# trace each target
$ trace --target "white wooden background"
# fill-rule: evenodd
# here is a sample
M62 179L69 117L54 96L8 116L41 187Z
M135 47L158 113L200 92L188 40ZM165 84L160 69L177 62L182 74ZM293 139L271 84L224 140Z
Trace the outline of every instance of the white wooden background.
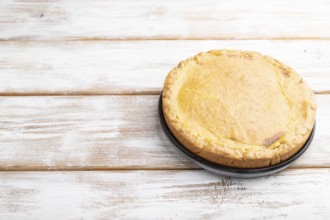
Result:
M0 219L201 219L330 219L330 0L283 0L271 1L217 0L193 1L175 0L162 1L146 0L86 0L82 1L70 0L56 1L40 0L28 1L0 0ZM303 156L288 169L275 175L249 180L220 177L200 169L177 153L169 143L160 128L157 116L157 100L166 74L180 61L199 52L219 48L255 50L273 56L296 69L311 86L316 95L318 105L316 134L313 143Z

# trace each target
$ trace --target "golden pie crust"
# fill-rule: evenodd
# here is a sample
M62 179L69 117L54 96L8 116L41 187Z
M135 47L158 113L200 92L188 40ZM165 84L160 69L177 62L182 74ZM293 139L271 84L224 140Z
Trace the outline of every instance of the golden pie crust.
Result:
M175 137L188 149L203 158L221 165L240 168L253 168L268 167L284 161L294 154L304 145L312 130L315 122L316 106L313 93L304 80L291 68L270 57L256 52L232 50L215 50L202 53L183 61L169 73L165 81L162 97L164 117L168 126Z

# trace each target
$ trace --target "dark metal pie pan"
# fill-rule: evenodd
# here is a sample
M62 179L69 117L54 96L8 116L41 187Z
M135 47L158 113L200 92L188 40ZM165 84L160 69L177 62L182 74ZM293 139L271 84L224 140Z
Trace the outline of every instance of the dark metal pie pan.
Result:
M306 142L303 146L298 152L288 159L284 161L279 164L268 167L262 168L236 168L224 166L207 160L195 154L189 150L179 142L171 132L169 128L166 123L163 113L162 104L162 95L160 95L158 110L159 110L159 116L160 122L164 132L170 141L175 147L181 153L200 167L213 173L219 174L225 176L241 178L253 178L270 175L280 171L286 168L290 165L303 154L312 142L315 131L315 124L310 135Z

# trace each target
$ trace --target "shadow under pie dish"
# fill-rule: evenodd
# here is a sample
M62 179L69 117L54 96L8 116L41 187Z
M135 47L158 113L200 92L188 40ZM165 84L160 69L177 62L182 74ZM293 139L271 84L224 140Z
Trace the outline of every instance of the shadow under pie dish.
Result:
M312 138L312 133L315 123L316 105L312 91L301 77L291 68L268 56L262 55L256 52L227 50L214 50L205 53L201 53L182 62L169 73L165 81L160 103L160 116L169 132L186 150L195 156L211 164L238 170L249 170L279 167L289 161L307 148Z

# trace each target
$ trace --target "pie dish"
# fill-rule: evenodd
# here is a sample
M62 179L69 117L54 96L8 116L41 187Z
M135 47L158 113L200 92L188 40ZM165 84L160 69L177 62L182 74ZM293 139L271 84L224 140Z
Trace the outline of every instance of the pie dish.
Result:
M264 56L257 52L228 50L215 50L199 54L182 62L168 74L165 81L162 96L162 110L167 125L171 132L182 145L194 154L211 162L225 166L239 168L260 168L273 166L286 160L300 150L310 136L315 123L316 105L312 91L303 79L291 68L268 56Z

